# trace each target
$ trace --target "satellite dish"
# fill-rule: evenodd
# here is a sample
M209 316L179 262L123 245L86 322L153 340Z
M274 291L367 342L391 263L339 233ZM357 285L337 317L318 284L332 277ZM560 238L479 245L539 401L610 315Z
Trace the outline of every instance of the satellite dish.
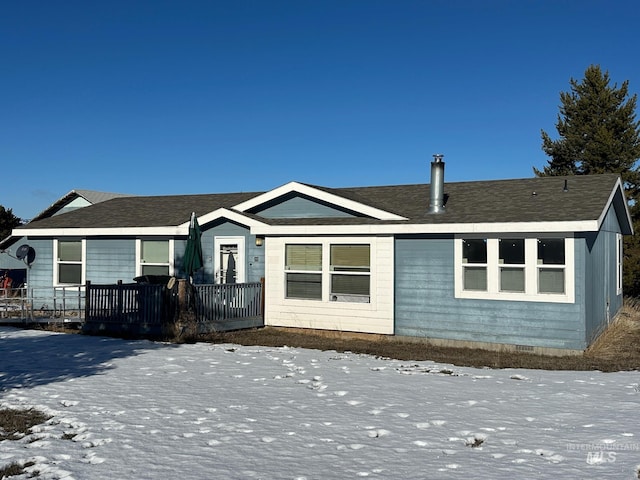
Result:
M24 260L27 256L29 252L30 246L26 244L22 244L17 250L16 253L16 257L20 260Z
M36 255L35 249L26 244L24 244L17 248L16 254L16 258L23 261L28 265L30 265L35 261Z

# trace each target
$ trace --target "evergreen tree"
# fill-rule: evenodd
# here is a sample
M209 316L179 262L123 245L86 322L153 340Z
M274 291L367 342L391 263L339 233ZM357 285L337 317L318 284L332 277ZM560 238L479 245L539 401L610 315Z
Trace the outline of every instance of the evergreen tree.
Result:
M592 65L586 69L584 79L579 82L570 78L570 92L560 92L561 103L556 127L559 137L555 141L542 129L542 149L551 158L542 170L534 169L535 174L539 176L610 173L618 173L622 179L629 204L635 232L640 232L640 172L636 164L640 156L640 122L636 120L635 111L638 95L629 96L628 81L624 81L619 88L617 84L611 86L609 72L602 72L600 66ZM624 288L627 295L640 296L640 242L635 237L625 238L625 259Z
M18 226L22 223L21 219L17 217L13 214L12 209L5 209L5 207L0 204L0 240L1 240L7 237L11 234L12 229Z

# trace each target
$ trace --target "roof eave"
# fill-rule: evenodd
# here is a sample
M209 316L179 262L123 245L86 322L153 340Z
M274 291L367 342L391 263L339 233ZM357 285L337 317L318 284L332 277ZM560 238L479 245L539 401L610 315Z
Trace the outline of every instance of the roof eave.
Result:
M513 233L528 234L564 233L571 232L593 232L598 230L600 224L595 220L581 220L577 221L547 222L474 223L408 224L323 225L267 225L252 227L250 232L257 235L271 236L278 235L286 236L301 235L392 235L415 234L488 234Z

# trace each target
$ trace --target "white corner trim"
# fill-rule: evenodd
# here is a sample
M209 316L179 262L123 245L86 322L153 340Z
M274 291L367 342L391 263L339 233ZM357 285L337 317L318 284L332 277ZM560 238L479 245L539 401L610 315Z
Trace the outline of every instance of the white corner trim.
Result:
M343 197L293 181L286 184L234 206L234 209L243 212L287 194L294 192L306 195L313 198L375 218L381 220L407 220L406 218L362 203L347 199Z

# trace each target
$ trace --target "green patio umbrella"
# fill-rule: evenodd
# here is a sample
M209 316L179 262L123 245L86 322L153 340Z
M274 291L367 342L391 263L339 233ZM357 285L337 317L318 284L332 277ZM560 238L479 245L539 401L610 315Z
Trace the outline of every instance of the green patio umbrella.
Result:
M192 282L193 274L203 266L203 258L201 240L201 231L194 211L192 212L191 217L188 237L183 260L183 267L185 272L188 276L190 281Z

